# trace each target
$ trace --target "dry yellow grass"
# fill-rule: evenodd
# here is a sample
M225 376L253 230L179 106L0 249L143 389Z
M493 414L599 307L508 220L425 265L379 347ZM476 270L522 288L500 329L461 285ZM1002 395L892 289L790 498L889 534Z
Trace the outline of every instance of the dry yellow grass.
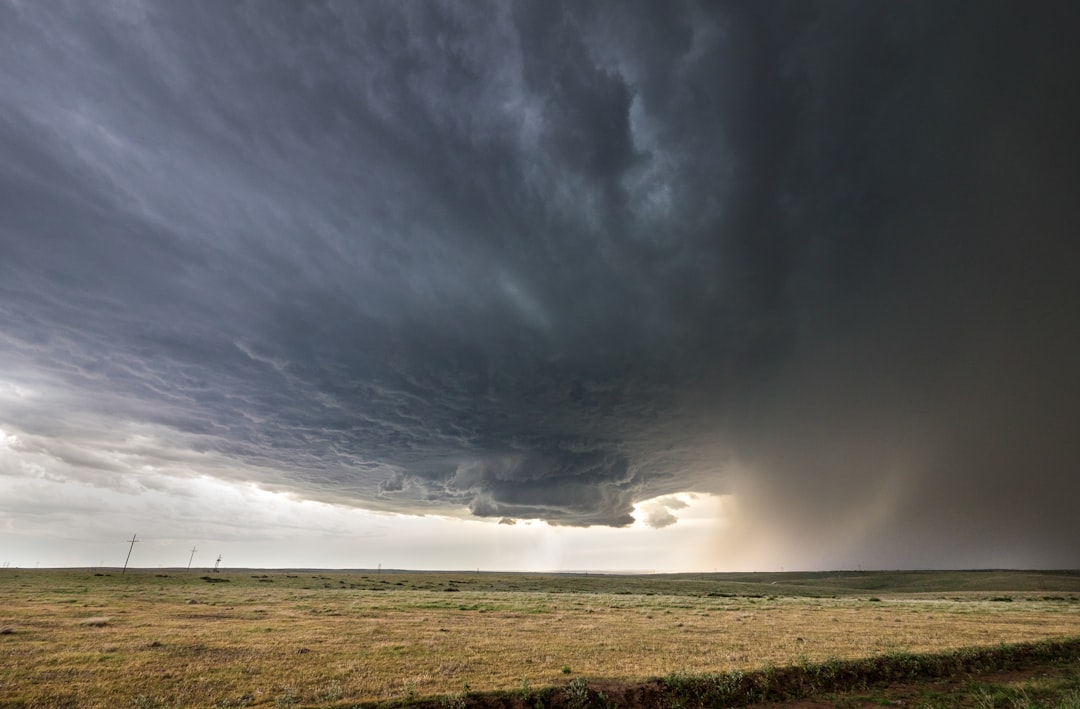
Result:
M300 576L229 574L230 583L208 583L188 574L165 577L20 572L0 576L0 624L12 631L0 637L0 706L278 706L292 703L327 704L460 692L467 682L472 691L558 684L571 677L642 679L677 672L708 672L903 651L915 652L1080 635L1080 604L1065 598L1032 596L1005 603L976 595L950 597L894 596L879 602L860 597L806 598L474 590L445 591L441 581L428 587L380 591L323 583L336 577L310 576L324 587L303 588Z

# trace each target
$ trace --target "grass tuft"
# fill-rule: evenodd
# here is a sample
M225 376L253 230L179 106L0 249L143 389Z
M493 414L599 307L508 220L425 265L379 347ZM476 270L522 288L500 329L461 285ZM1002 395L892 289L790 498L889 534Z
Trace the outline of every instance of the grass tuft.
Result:
M82 619L78 624L85 627L104 627L110 624L112 618L104 616L98 616Z

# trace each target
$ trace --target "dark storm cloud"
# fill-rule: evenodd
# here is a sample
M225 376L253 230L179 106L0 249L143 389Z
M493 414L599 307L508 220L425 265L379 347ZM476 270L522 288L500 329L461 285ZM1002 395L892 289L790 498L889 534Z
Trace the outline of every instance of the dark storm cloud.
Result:
M1076 564L1077 556L1060 542L1078 531L1067 501L1076 494L1068 429L1078 412L1076 312L1080 301L1074 275L1078 138L1072 126L1080 113L1080 99L1068 70L1079 58L1065 28L1077 20L1076 9L1052 2L1032 12L1007 3L916 5L882 11L867 5L828 5L791 26L757 8L742 20L773 42L780 66L757 78L760 84L787 87L778 105L763 108L758 120L787 122L787 129L762 141L766 164L785 165L773 191L783 205L784 270L800 335L768 389L754 388L737 436L749 466L766 472L749 483L768 513L782 517L792 533L814 530L822 549L846 547L902 565L932 564L946 558L971 563ZM843 521L828 536L823 518Z
M136 4L10 3L2 7L0 60L0 315L4 380L31 393L0 399L0 424L89 479L139 473L132 461L196 451L219 476L245 478L320 499L409 512L465 509L490 519L541 518L560 525L629 524L634 502L682 491L735 492L749 527L765 529L801 552L824 543L823 564L850 563L855 553L913 564L1005 558L1064 564L1080 562L1059 540L1075 537L1070 429L1077 407L1073 228L1077 116L1071 7L1050 3L1034 11L1009 4L730 3L720 6L630 4ZM118 450L125 424L153 425L156 438L137 454L102 456L93 421ZM672 498L644 511L653 527L674 522ZM914 552L948 538L948 553Z

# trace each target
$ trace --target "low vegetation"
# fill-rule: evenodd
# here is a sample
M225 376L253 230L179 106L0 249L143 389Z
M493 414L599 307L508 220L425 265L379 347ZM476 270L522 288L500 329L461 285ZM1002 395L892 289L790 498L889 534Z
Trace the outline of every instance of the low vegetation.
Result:
M1025 709L1040 707L1080 708L1080 640L1007 645L918 655L899 653L847 661L838 660L782 667L767 666L759 670L696 674L674 673L666 677L641 683L605 682L595 687L585 678L577 677L561 688L550 688L542 692L495 692L473 696L460 705L475 708L534 709L538 707L585 709L662 707L676 709L788 704L846 707L869 706L902 706L911 702L920 707L963 707ZM415 709L438 709L447 705L443 698L416 703Z
M812 692L852 692L889 678L952 676L1070 655L1075 666L1080 634L1080 574L1021 572L647 575L631 576L285 571L231 571L210 575L177 571L35 571L8 569L0 573L0 707L348 706L428 702L428 706L645 706L645 695L669 707L713 706L715 702L777 701Z

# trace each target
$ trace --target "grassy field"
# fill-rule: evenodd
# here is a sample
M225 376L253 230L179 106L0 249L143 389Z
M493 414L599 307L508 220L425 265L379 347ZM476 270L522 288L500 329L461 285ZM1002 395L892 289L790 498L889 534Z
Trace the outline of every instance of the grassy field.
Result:
M541 688L580 678L636 681L659 677L839 661L889 653L915 653L1080 636L1080 572L867 572L613 576L393 572L239 571L210 574L202 571L5 570L0 574L0 707L347 706L360 702L406 700L435 695L461 698L465 692Z

